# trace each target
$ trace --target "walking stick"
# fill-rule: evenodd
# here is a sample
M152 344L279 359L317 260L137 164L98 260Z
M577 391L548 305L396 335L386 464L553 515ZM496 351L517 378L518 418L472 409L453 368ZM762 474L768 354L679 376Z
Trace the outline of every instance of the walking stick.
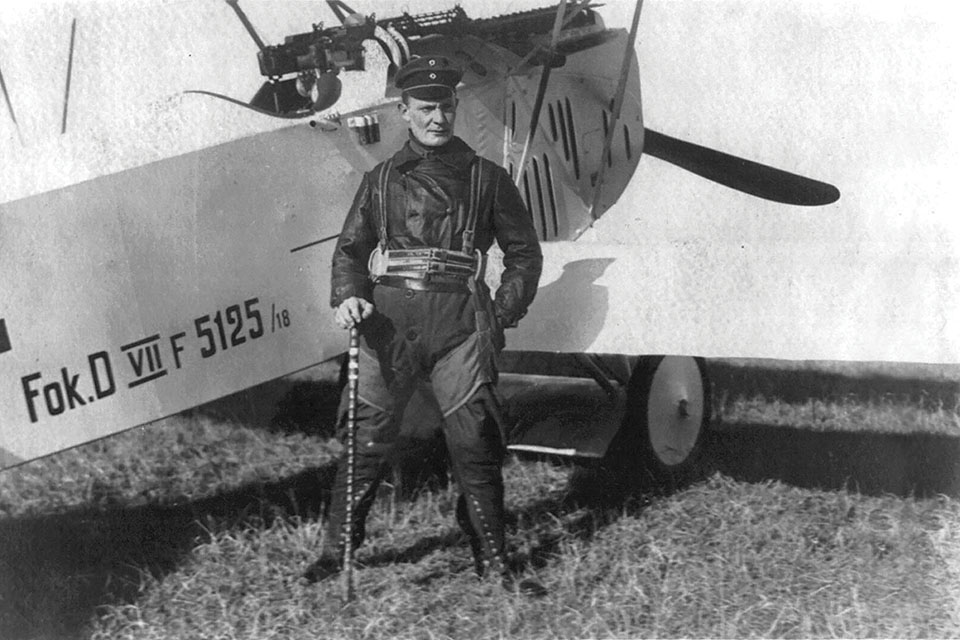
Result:
M356 325L350 328L348 359L348 402L346 427L347 431L347 469L345 525L343 531L344 542L343 559L343 581L344 599L348 604L355 599L355 594L353 574L353 550L352 546L353 530L354 484L356 448L356 417L359 365L359 334L358 329Z

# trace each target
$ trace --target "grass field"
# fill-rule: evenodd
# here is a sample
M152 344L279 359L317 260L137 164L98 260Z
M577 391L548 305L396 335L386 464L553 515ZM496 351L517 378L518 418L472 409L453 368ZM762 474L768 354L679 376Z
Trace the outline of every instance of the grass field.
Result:
M823 363L713 362L715 425L698 479L668 494L637 485L630 495L603 470L512 460L505 469L509 507L518 519L509 536L518 568L543 580L551 595L536 601L521 600L473 577L469 550L452 517L457 492L440 486L404 500L386 486L370 520L368 543L359 552L358 602L344 609L338 582L306 586L297 577L316 552L338 444L330 438L335 394L329 374L265 388L0 474L0 638L458 638L815 637L960 637L960 415L955 368L861 367Z

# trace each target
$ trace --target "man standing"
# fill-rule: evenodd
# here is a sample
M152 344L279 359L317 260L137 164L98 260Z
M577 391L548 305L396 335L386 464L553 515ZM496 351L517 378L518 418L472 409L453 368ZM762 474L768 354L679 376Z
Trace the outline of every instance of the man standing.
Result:
M396 74L396 86L403 92L399 112L409 128L409 140L394 156L365 175L344 224L333 257L331 299L336 324L345 329L358 324L361 337L352 543L355 548L364 540L364 524L378 486L389 469L389 455L400 428L404 409L419 381L429 382L444 416L444 433L454 477L461 491L456 518L470 540L478 575L491 574L502 580L505 587L530 595L543 595L546 591L536 580L514 580L506 560L502 464L505 448L496 389L498 352L503 348L503 328L515 326L534 298L542 267L542 255L531 219L509 175L500 166L480 157L453 132L457 105L456 86L463 73L443 56L416 57ZM311 582L325 578L341 570L346 506L346 459L338 467L323 551L304 576ZM504 270L494 300L483 280L486 252L495 240L504 252Z

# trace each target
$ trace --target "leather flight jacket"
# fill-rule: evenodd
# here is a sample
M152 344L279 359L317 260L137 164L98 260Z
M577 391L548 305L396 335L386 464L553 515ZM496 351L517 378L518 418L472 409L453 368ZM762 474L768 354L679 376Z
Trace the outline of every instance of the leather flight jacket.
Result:
M447 282L450 290L461 290L470 280L481 281L487 251L495 240L504 252L504 268L494 301L494 311L502 328L515 326L533 300L542 268L542 253L529 213L507 172L502 167L477 155L466 143L456 137L440 148L423 147L412 138L392 158L365 174L344 223L332 260L331 305L335 308L352 295L371 300L374 284L441 290ZM374 266L382 272L370 273Z

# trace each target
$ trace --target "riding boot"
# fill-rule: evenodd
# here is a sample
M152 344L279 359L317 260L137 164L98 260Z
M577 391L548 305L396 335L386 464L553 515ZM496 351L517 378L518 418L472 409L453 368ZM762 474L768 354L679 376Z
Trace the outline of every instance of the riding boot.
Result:
M545 587L535 579L529 578L519 579L507 563L503 518L502 512L498 518L496 509L490 509L494 504L484 503L470 496L462 495L458 501L457 514L458 524L468 533L475 562L475 569L479 577L490 575L499 577L502 587L508 591L530 597L543 597L548 593ZM480 522L480 535L472 522L477 520Z
M491 414L490 406L493 402L489 388L485 385L457 409L446 416L445 433L453 474L462 494L457 506L457 520L470 541L475 560L475 567L479 575L500 580L504 587L512 591L518 590L527 595L541 595L546 592L538 582L524 580L516 581L507 562L505 525L504 488L501 468L504 450L498 423Z
M465 495L461 494L458 499L456 511L456 519L461 529L467 537L470 545L474 561L474 569L478 577L482 578L485 572L484 551L479 535L472 525L467 509L467 504Z
M341 460L338 466L334 488L332 492L323 546L317 560L304 572L303 577L310 583L321 581L340 572L342 568L346 533L345 523L347 498L347 467L346 460ZM352 524L352 549L356 550L364 541L366 520L376 496L377 489L383 477L387 465L380 456L357 456L354 473Z

